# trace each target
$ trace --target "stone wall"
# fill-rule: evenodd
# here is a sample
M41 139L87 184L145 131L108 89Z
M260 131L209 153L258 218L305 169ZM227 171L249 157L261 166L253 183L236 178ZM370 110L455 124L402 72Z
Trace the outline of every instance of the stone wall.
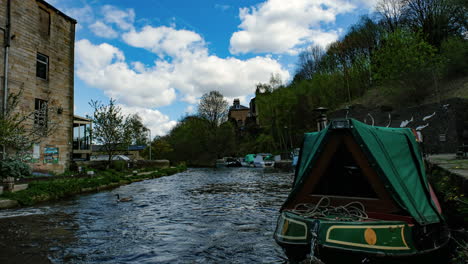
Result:
M57 126L53 133L49 133L35 149L31 150L31 155L34 156L32 166L34 171L52 171L58 173L63 172L69 165L72 147L73 104L74 96L74 34L76 21L64 15L54 8L40 0L23 0L19 1L11 1L11 33L12 39L9 54L8 76L9 80L9 93L15 93L22 90L21 100L16 110L24 114L32 113L35 109L35 99L47 100L51 111L48 115ZM36 78L36 58L38 53L48 56L48 74L47 79ZM5 29L7 0L0 0L0 26ZM58 154L54 154L54 161L58 157L57 163L45 163L45 150L53 151L58 149ZM0 53L0 70L3 81L4 73L4 49ZM44 16L47 12L50 16L50 21L44 22ZM32 126L34 121L30 120L28 125ZM3 94L4 89L2 81L1 90ZM0 42L3 47L3 35Z
M407 122L406 127L415 129L419 128L423 136L425 152L430 153L455 153L457 149L463 142L463 132L468 130L468 100L459 98L452 98L441 102L412 107L394 109L385 106L376 108L370 108L360 105L351 106L348 112L348 116L371 125L374 120L374 125L379 126L400 127ZM338 118L345 118L347 110L342 109L329 114L329 119Z

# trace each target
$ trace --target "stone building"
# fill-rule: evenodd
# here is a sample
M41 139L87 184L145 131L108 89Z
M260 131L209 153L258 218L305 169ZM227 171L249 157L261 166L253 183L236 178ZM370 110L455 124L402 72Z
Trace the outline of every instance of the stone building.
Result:
M229 109L228 118L231 119L235 120L238 126L239 127L243 127L245 124L247 117L249 116L250 110L249 108L244 106L240 105L240 100L236 98L235 100L234 98L233 104Z
M39 144L35 144L31 150L31 164L33 171L61 173L69 166L72 149L72 142L74 98L74 46L76 21L43 0L0 0L0 41L2 48L0 55L1 90L0 95L2 99L0 105L4 109L4 101L7 96L21 91L19 102L16 110L23 114L33 114L27 124L30 128L41 126L46 126ZM46 113L42 117L37 114L41 108ZM52 131L47 131L49 124L54 124Z

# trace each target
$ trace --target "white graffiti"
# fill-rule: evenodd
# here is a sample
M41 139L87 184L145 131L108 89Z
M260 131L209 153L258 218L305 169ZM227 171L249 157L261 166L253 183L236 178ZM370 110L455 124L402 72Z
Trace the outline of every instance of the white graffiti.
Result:
M429 123L426 124L421 126L416 127L415 131L416 130L419 131L429 126Z
M423 118L423 121L425 121L431 118L436 115L436 113L435 111L432 115L426 116Z
M411 122L413 122L414 118L413 120L413 115L410 120L405 120L401 122L400 126L401 128L405 127Z

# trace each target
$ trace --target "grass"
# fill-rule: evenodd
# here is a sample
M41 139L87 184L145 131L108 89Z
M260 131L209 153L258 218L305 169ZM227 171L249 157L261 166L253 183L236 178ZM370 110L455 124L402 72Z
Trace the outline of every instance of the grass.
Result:
M451 230L453 241L453 247L451 263L458 264L464 264L466 259L468 258L468 233L467 229L468 217L468 199L464 194L459 179L445 170L434 168L429 175L429 179L436 192L442 207L444 215Z
M97 191L116 187L125 184L146 179L160 177L174 174L186 170L185 166L179 166L179 167L159 169L152 173L144 175L128 175L132 172L124 171L108 170L96 172L96 176L84 178L76 178L72 177L61 179L54 179L42 181L34 181L29 184L28 189L16 192L8 193L3 193L0 197L0 199L9 199L18 201L19 204L25 206L33 205L40 202L58 200L64 198L73 196L82 193Z

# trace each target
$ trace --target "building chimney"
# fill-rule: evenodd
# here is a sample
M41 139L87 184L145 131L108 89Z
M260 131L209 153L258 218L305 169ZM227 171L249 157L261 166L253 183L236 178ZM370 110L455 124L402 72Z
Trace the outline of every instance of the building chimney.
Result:
M237 97L236 99L234 99L233 105L235 109L238 109L240 105L240 101Z

